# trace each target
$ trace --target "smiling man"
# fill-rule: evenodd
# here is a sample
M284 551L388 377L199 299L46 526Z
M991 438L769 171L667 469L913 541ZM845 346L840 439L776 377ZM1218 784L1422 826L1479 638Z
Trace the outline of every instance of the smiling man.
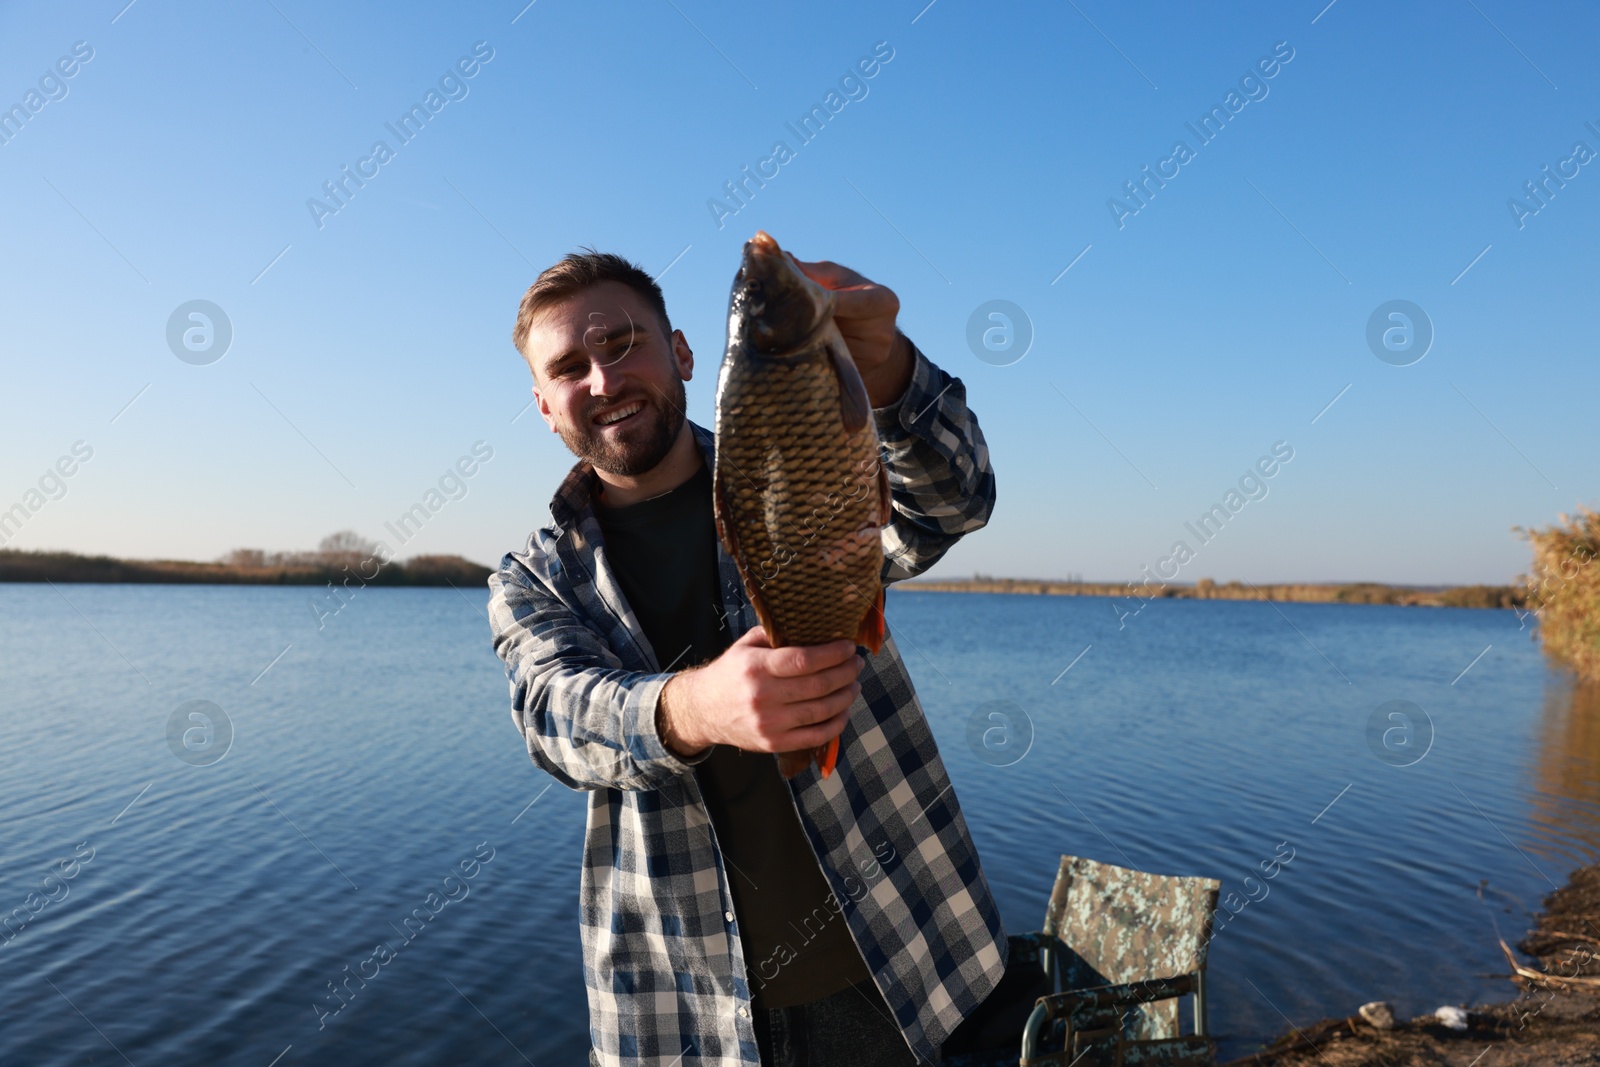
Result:
M541 274L522 299L512 339L532 370L534 394L545 422L579 459L550 503L552 518L490 578L493 642L510 678L512 713L534 763L571 788L590 791L580 911L594 1065L937 1065L941 1042L995 988L1005 967L1006 937L945 768L891 634L878 654L863 657L850 642L772 650L713 527L710 432L687 421L684 384L696 369L688 340L670 325L660 288L644 271L611 254L573 253ZM996 493L985 444L961 382L938 369L898 330L896 294L830 262L798 264L809 277L837 292L836 322L868 389L891 488L893 520L883 529L886 583L920 574L989 516ZM815 746L840 738L837 772L825 780L812 768L786 782L772 754Z

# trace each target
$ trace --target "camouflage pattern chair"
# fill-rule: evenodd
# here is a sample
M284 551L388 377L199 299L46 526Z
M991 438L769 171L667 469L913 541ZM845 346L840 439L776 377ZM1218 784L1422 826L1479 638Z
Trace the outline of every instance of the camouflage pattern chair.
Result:
M1077 857L1063 856L1045 918L1042 964L1058 992L1038 999L1023 1032L1021 1067L1155 1065L1210 1065L1214 1058L1206 1027L1205 970L1211 918L1217 905L1219 881L1204 878L1154 875ZM1182 1035L1179 1018L1179 997L1194 997L1193 1033Z

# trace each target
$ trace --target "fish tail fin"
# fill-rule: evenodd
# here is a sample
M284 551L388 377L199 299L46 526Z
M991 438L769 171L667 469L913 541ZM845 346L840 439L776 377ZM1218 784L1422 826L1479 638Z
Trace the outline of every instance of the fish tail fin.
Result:
M857 644L866 647L873 655L880 651L886 636L885 605L885 592L880 586L874 603L864 615L859 625L855 638Z

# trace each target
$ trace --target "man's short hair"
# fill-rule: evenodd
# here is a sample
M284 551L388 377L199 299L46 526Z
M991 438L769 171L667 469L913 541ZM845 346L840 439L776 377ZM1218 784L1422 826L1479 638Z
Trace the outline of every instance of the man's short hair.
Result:
M541 272L522 298L512 336L513 343L524 358L528 358L526 346L534 318L542 312L604 282L617 282L633 290L657 313L664 333L670 333L671 328L661 288L654 278L637 265L618 255L598 252L591 248L583 248L579 252L569 253L558 262Z

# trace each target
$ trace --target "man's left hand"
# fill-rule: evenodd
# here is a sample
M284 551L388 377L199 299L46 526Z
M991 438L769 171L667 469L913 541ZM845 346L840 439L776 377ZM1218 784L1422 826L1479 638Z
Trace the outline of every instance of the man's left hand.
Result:
M790 254L796 265L808 277L836 294L835 322L864 381L873 408L887 407L900 399L909 384L913 368L910 342L897 328L896 321L900 303L898 296L889 288L872 282L853 270L829 261L803 262Z

